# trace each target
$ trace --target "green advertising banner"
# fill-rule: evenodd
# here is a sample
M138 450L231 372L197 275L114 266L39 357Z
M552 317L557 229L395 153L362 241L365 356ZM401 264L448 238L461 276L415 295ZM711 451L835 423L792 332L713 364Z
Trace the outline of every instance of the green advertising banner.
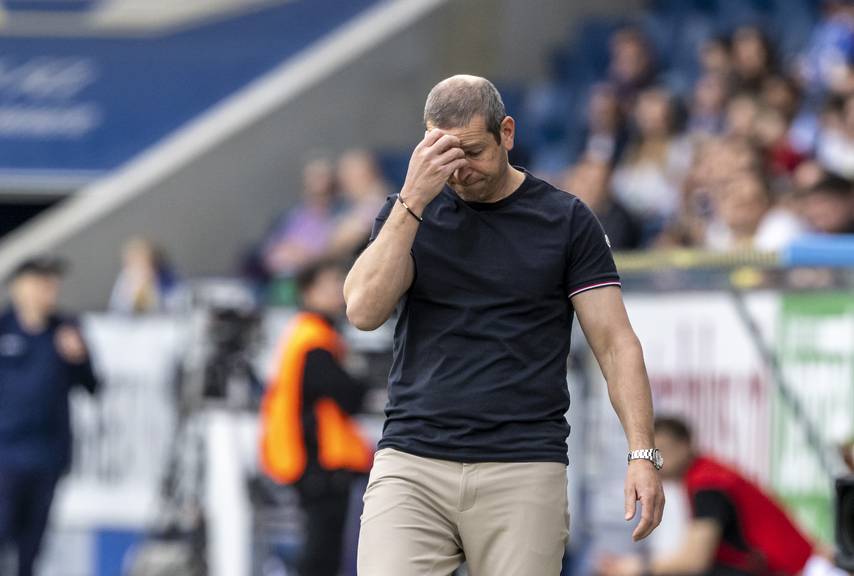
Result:
M776 332L779 359L786 383L821 437L825 446L840 445L854 436L854 296L850 293L801 293L781 295L779 320ZM821 540L831 543L833 536L832 479L821 468L816 450L807 440L803 425L775 387L772 403L771 476L772 487L794 513L800 524Z

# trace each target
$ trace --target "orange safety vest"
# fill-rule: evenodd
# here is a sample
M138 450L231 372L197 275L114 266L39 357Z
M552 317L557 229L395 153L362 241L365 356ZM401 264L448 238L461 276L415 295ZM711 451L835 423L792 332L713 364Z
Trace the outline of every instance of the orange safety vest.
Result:
M262 428L260 454L261 467L271 478L281 483L292 484L301 478L307 466L307 452L305 444L302 416L303 410L303 383L305 360L309 351L316 349L328 350L339 362L344 358L345 347L338 333L319 315L303 311L293 320L283 339L278 368L262 402L261 411ZM316 420L318 459L320 466L327 470L349 470L359 472L369 472L372 462L372 450L360 434L354 421L330 398L321 398L313 408Z

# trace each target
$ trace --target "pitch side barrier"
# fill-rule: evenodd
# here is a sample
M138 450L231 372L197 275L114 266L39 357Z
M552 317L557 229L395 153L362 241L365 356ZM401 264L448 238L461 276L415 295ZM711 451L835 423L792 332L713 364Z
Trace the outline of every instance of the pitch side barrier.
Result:
M829 542L832 536L832 480L844 470L839 449L854 438L854 235L848 236L806 236L779 252L740 251L727 253L689 250L624 253L615 254L630 317L643 345L657 413L682 416L693 426L700 446L745 470L751 477L774 490L814 535ZM598 369L589 354L585 361L588 385L577 386L572 398L602 409L585 410L593 421L581 425L594 431L584 445L596 442L598 448L584 453L601 454L620 447L619 425L609 413ZM585 466L585 485L603 487L602 465ZM597 495L592 492L581 497L590 503L591 520L608 515L596 507ZM616 438L615 446L602 448L602 438ZM615 468L610 474L621 479Z
M840 466L836 448L854 437L854 238L807 238L778 254L744 252L723 254L693 251L616 254L629 315L643 345L658 414L681 414L693 425L700 446L737 465L757 481L773 489L816 536L829 540L832 531L831 480ZM189 375L181 387L175 381L182 365L190 375L198 373L205 348L194 334L194 313L161 317L87 316L83 323L104 387L99 398L75 398L75 466L58 499L57 526L89 531L112 525L143 533L157 523L162 509L161 486L171 476L178 487L198 486L190 464L203 456L192 449L194 433L179 443L181 415L187 413L186 399L177 390L196 390ZM572 396L570 450L573 527L601 539L616 525L624 531L621 497L625 466L625 439L609 403L601 372L580 337L574 338L569 389ZM254 362L262 381L274 356L277 340L290 314L286 309L265 310ZM351 347L376 360L377 382L387 373L379 358L390 353L391 333L354 333ZM383 387L377 386L372 403L378 415L366 421L373 437L380 432ZM254 443L249 441L242 457L252 455ZM573 541L584 542L576 532Z

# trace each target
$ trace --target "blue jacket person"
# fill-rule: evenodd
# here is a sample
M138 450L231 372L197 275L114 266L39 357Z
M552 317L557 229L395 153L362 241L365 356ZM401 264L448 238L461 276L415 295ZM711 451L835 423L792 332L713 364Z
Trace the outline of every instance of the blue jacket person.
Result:
M71 456L71 436L69 410L69 392L75 386L82 386L93 394L97 387L85 343L75 323L57 312L59 283L63 270L63 262L47 257L26 260L14 271L8 283L11 304L0 316L0 564L14 558L18 576L30 576L42 541L57 481L69 467Z

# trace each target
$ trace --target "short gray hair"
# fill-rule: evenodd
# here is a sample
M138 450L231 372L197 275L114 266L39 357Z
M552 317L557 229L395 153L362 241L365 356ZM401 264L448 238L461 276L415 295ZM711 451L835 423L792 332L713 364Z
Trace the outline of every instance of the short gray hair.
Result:
M503 101L496 87L487 79L475 76L457 75L446 79L437 84L428 95L424 111L424 123L440 128L458 128L468 126L476 116L482 116L486 125L486 129L500 142L500 131L501 123L507 115Z

